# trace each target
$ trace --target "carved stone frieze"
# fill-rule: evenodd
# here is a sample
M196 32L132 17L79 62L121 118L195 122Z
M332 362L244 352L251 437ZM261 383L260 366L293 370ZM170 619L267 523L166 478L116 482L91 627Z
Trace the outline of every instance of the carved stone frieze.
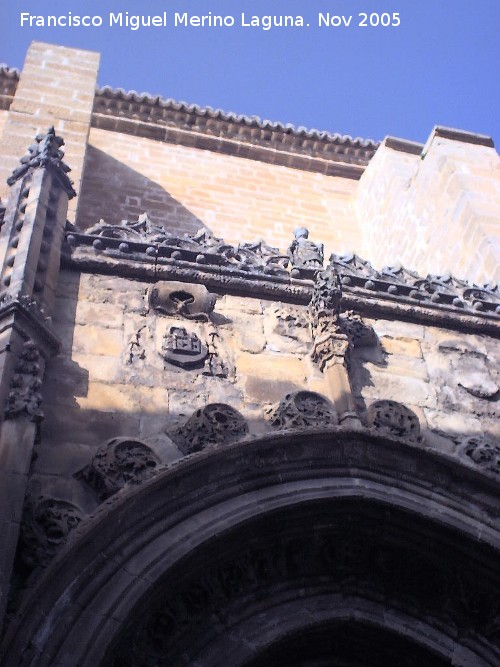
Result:
M376 271L367 260L364 260L354 253L341 254L343 255L331 254L329 261L336 271L341 277L342 284L346 286L353 284L352 278L359 280L366 280L376 276Z
M23 515L21 527L21 557L24 563L30 568L48 565L56 553L65 543L70 533L79 523L83 516L82 512L79 508L68 501L45 497L32 498L28 496Z
M370 405L367 412L368 425L375 428L378 431L392 436L405 438L416 443L420 440L420 424L417 415L403 404L390 400L379 400Z
M451 301L452 305L459 307L464 307L464 291L470 287L466 281L460 280L450 275L435 275L429 274L426 278L418 281L420 288L429 293L431 300L435 303L443 303Z
M318 393L307 391L299 391L288 394L281 400L277 406L273 406L266 411L266 417L272 427L280 430L312 428L327 428L338 424L338 417L335 408L332 403Z
M475 311L489 311L494 310L498 314L500 314L500 289L498 284L488 284L481 287L477 286L467 287L463 292L463 297L466 302L471 303Z
M253 291L258 287L263 294L278 292L290 296L299 296L305 301L309 298L310 286L294 284L289 277L310 281L323 266L323 245L308 240L308 232L304 227L295 231L296 237L285 254L261 241L232 246L203 227L197 233L176 236L151 221L144 213L135 221L124 221L114 226L103 221L82 233L69 225L67 231L67 244L74 249L72 257L66 256L67 262L82 265L89 261L95 267L101 253L119 262L134 262L133 271L144 270L147 275L164 275L175 280L212 285L238 284L238 289ZM500 291L496 284L480 286L469 284L452 276L421 276L399 264L384 267L380 270L374 269L369 262L354 254L331 254L330 265L337 274L347 295L367 300L371 305L374 298L387 303L426 307L440 310L443 317L451 312L476 318L480 316L500 318Z
M35 422L43 421L44 416L41 406L42 402L41 388L42 384L41 373L42 373L40 349L31 341L26 341L16 365L5 407L4 413L5 419L13 419L24 416Z
M462 457L466 457L480 468L500 476L500 443L493 440L485 436L478 435L464 439L459 445L456 451L457 455Z
M197 410L177 432L173 434L173 439L178 443L179 447L184 454L188 454L202 450L209 445L223 445L237 440L245 436L248 432L248 426L244 417L235 409L228 405L219 403L213 403Z
M500 292L496 283L482 286L472 285L451 275L429 275L423 277L399 264L385 267L379 271L374 270L370 263L353 254L349 255L338 255L332 254L329 260L341 277L342 284L349 289L363 288L379 296L396 298L403 297L425 304L436 305L459 310L469 310L500 316Z
M89 465L74 475L76 478L83 481L94 490L100 500L104 500L128 485L136 485L148 478L161 462L151 448L139 440L123 437L110 439L98 448Z
M292 277L314 277L315 273L323 268L324 254L324 248L323 244L318 244L309 240L309 231L305 228L300 228L294 229L294 239L289 247L288 252L290 259Z
M151 307L157 312L170 316L177 316L192 320L204 321L208 321L210 314L214 309L216 298L214 294L209 293L205 286L200 284L193 284L172 281L168 282L159 282L152 286L149 292L149 302Z
M162 355L165 362L184 368L193 368L202 365L208 356L208 351L207 347L194 332L188 332L184 327L170 327L164 337L162 348Z

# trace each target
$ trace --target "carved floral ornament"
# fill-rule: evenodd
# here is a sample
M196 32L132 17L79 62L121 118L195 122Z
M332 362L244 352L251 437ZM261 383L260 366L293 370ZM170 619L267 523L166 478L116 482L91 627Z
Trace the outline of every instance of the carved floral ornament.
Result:
M415 413L403 404L390 400L379 400L370 405L367 412L368 425L379 432L390 436L404 438L410 441L417 442L421 441L419 419Z
M468 437L459 445L456 452L459 457L466 458L480 468L496 475L500 475L500 443L496 442L492 439L485 436L477 436Z
M41 407L42 401L41 389L42 385L41 375L42 371L40 350L32 341L26 341L16 364L4 410L5 419L15 419L23 416L35 422L43 421L44 415Z
M110 439L99 447L89 464L74 476L84 482L94 490L101 501L114 494L126 486L139 484L150 476L153 471L162 463L151 448L141 441L124 437Z
M245 418L235 409L228 405L219 403L213 403L197 410L193 414L172 436L184 454L190 454L201 450L210 445L216 446L231 443L247 435L249 431Z
M179 265L194 272L202 266L229 276L250 276L261 281L272 279L283 285L296 278L310 282L323 267L323 245L309 240L308 229L298 228L286 254L262 241L232 246L203 227L196 234L174 235L155 223L144 213L135 221L124 220L115 226L102 221L82 233L68 225L67 240L74 253L103 253L125 262L128 258L136 261ZM481 286L468 283L449 275L438 276L430 274L424 278L400 265L388 266L376 271L367 261L354 254L331 254L329 266L338 274L344 290L348 293L425 305L442 307L451 311L500 316L500 293L498 285L492 283Z
M288 394L275 406L266 409L266 418L272 427L280 430L314 428L326 428L338 425L338 417L335 408L332 403L318 393L307 391L299 391Z

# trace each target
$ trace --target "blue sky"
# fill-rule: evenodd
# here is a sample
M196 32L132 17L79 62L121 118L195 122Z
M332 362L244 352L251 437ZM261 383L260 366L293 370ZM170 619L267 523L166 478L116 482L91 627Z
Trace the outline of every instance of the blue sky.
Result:
M386 134L424 142L435 124L492 135L500 145L499 101L500 39L500 0L311 0L307 3L294 0L147 0L0 0L0 23L2 30L0 61L21 68L29 42L37 40L101 51L102 56L99 83L217 108L306 127L381 140ZM162 27L133 30L107 26L110 12L128 12L133 15L156 15L166 11L170 24L175 12L235 16L235 26L231 28ZM20 28L20 11L36 15L102 15L105 24L99 28ZM302 15L310 27L265 30L240 26L242 12L249 15ZM360 14L400 14L400 27L359 27ZM318 27L318 13L352 17L349 28Z

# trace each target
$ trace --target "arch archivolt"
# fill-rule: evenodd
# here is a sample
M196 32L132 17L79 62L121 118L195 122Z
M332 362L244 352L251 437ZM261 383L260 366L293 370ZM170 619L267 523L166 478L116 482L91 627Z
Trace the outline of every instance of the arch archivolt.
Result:
M257 659L259 651L304 627L336 620L380 625L398 634L457 665L466 665L472 654L478 665L494 664L495 642L499 640L498 601L491 593L498 589L499 536L495 487L492 481L452 460L387 437L332 429L320 431L269 436L193 455L163 471L133 490L122 492L102 504L98 513L75 531L73 540L51 565L26 602L22 619L7 636L5 665L95 666L102 664L124 664L122 656L138 651L172 651L169 664L211 665L203 651L227 653L235 636L243 636L260 614L275 620L276 636L269 636L248 655L234 655L234 665ZM282 616L295 619L297 627L288 629L277 621ZM164 628L156 645L153 640L155 623ZM309 611L323 599L324 611ZM196 615L196 633L188 619ZM407 624L405 618L419 621Z

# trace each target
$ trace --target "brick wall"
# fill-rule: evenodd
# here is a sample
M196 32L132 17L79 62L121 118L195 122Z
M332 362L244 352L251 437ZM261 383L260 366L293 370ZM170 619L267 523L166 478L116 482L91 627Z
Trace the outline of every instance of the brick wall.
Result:
M8 191L6 180L28 148L37 133L46 131L51 125L55 126L57 133L65 139L65 160L72 170L71 177L75 183L75 189L79 192L98 70L99 54L92 52L33 42L29 48L17 88L0 141L0 152L2 159L0 166L0 197L6 198ZM74 220L78 200L73 200L68 211L69 220Z
M86 228L103 218L114 223L126 218L132 219L146 210L154 220L177 232L194 232L204 225L229 242L263 240L284 250L292 240L294 227L305 226L311 231L311 239L325 243L327 252L350 250L359 246L361 240L352 205L358 181L261 163L253 160L223 155L204 150L168 144L93 128L91 133L77 226Z
M386 145L381 146L361 178L356 208L361 228L365 231L361 252L376 266L398 261L424 275L429 272L436 274L450 272L456 276L479 282L486 282L500 279L500 158L493 147L486 145L487 138L460 132L447 131L448 135L456 134L454 139L433 134L424 151L424 157L395 150Z

